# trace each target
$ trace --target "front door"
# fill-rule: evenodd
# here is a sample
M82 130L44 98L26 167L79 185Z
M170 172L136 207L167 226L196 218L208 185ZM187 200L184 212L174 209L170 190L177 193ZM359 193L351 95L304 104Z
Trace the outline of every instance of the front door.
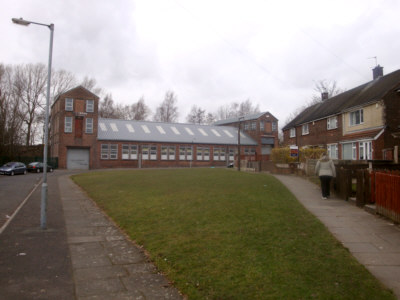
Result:
M82 138L83 124L83 117L77 116L79 117L75 117L75 137L78 138Z

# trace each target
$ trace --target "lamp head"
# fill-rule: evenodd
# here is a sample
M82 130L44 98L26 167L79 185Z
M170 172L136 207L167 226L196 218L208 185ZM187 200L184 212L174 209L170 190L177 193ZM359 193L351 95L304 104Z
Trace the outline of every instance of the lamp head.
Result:
M16 24L21 25L28 26L31 22L24 20L21 18L17 19L19 18L12 18L12 22Z

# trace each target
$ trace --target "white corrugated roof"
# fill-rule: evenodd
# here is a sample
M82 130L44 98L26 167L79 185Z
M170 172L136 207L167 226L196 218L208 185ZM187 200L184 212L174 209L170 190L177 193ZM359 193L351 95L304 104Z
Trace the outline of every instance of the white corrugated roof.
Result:
M99 118L98 123L99 128L98 133L98 140L128 141L153 142L176 143L216 144L233 145L237 145L237 128L226 126L200 125L192 124L167 123L143 121L109 119ZM257 142L243 132L241 132L241 145L257 145Z

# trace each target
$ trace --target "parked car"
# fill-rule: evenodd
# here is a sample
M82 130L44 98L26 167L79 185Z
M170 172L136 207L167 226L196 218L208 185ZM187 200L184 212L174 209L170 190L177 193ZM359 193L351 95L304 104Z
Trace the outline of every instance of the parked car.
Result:
M9 162L0 167L0 174L3 175L8 175L12 176L16 174L25 174L27 173L27 169L25 164L20 162Z
M40 173L38 172L43 172L44 166L45 165L41 162L32 162L28 164L27 169L30 172L35 172ZM47 172L53 172L54 168L52 166L48 165L47 166Z

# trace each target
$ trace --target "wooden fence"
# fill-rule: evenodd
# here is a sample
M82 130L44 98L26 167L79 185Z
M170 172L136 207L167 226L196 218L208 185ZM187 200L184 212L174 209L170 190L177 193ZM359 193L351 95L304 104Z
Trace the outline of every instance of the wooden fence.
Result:
M336 166L336 170L337 176L335 182L335 190L338 196L346 200L352 197L356 198L356 205L361 206L375 202L374 195L372 192L373 187L372 183L374 179L372 174L375 171L383 169L388 170L400 170L400 165L386 162L387 161L372 161L368 163L346 163L339 162Z
M377 213L385 216L397 222L400 222L400 171L376 171L371 174L371 192L372 198L376 204L376 209Z

